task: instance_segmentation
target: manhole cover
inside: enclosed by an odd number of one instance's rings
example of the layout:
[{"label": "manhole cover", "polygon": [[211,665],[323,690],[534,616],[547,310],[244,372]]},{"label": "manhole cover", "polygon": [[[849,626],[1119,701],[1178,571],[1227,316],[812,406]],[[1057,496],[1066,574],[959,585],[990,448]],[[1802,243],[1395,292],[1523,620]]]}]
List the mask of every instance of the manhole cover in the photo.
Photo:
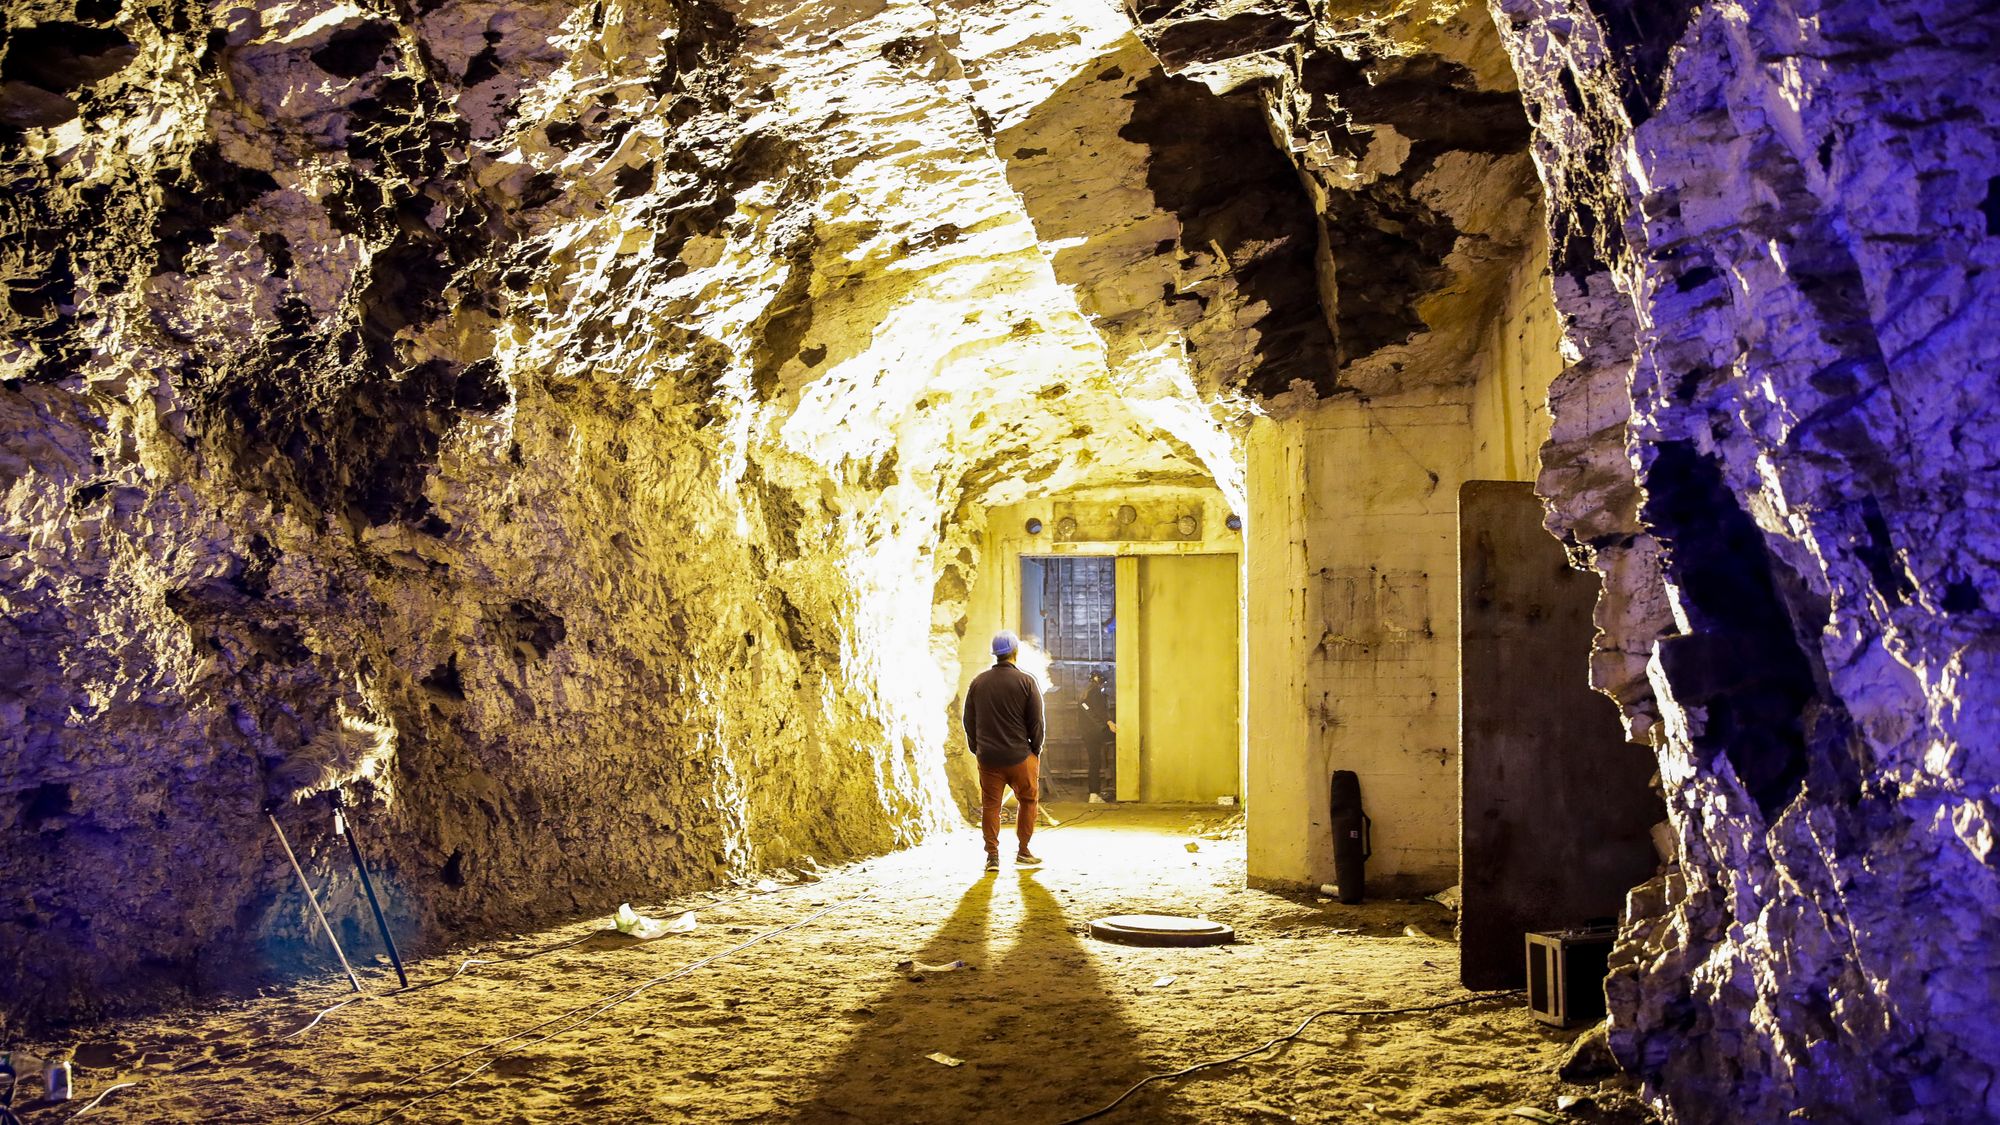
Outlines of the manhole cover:
[{"label": "manhole cover", "polygon": [[1235,940],[1232,927],[1212,921],[1167,915],[1141,914],[1112,916],[1092,921],[1090,929],[1093,936],[1101,940],[1134,945],[1164,947],[1187,947],[1226,944]]}]

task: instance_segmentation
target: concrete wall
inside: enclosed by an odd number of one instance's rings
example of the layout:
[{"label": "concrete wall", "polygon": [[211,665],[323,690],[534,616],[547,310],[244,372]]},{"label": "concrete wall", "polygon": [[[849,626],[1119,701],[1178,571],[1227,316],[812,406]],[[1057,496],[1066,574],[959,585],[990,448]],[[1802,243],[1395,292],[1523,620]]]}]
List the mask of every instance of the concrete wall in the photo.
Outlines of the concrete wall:
[{"label": "concrete wall", "polygon": [[1542,248],[1536,245],[1513,275],[1478,362],[1464,384],[1388,396],[1332,398],[1284,417],[1258,419],[1248,441],[1246,484],[1250,509],[1246,537],[1246,732],[1249,875],[1254,885],[1313,886],[1333,879],[1326,790],[1332,770],[1350,769],[1360,774],[1366,808],[1375,823],[1369,885],[1379,893],[1441,888],[1456,881],[1458,722],[1456,493],[1468,479],[1533,479],[1548,428],[1546,389],[1560,368],[1559,335]]},{"label": "concrete wall", "polygon": [[1561,354],[1562,326],[1555,308],[1546,255],[1546,232],[1540,232],[1511,277],[1502,308],[1486,334],[1481,368],[1471,399],[1474,440],[1472,468],[1475,480],[1534,480],[1541,447],[1551,432],[1548,388],[1565,366]]}]

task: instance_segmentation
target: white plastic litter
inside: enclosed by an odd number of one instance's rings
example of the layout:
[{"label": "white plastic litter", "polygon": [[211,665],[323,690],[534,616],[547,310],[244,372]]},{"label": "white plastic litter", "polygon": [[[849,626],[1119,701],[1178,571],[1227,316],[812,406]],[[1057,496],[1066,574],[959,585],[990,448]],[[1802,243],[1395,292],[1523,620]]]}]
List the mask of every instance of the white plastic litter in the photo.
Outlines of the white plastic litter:
[{"label": "white plastic litter", "polygon": [[1177,978],[1172,975],[1164,975],[1152,982],[1152,987],[1157,988],[1162,988],[1167,987],[1173,984]]},{"label": "white plastic litter", "polygon": [[925,1055],[927,1059],[948,1067],[957,1067],[962,1065],[964,1060],[949,1055],[942,1052],[935,1052]]},{"label": "white plastic litter", "polygon": [[1447,908],[1455,911],[1459,909],[1461,901],[1460,885],[1454,885],[1432,895],[1426,896],[1429,901],[1435,902]]},{"label": "white plastic litter", "polygon": [[1088,804],[1101,804],[1105,803],[1103,797],[1097,793],[1090,793],[1088,796]]},{"label": "white plastic litter", "polygon": [[695,911],[687,911],[669,920],[654,919],[638,913],[627,903],[622,903],[614,917],[614,926],[617,931],[642,940],[652,940],[669,934],[690,932],[696,928],[697,922]]},{"label": "white plastic litter", "polygon": [[1321,884],[1318,889],[1321,894],[1330,897],[1335,897],[1338,893],[1337,887],[1332,884]]},{"label": "white plastic litter", "polygon": [[963,960],[955,960],[947,963],[937,964],[924,963],[913,960],[904,960],[895,964],[895,971],[916,977],[925,974],[945,973],[975,967]]},{"label": "white plastic litter", "polygon": [[1232,807],[1237,803],[1236,797],[1232,795],[1226,795],[1217,797],[1217,806]]}]

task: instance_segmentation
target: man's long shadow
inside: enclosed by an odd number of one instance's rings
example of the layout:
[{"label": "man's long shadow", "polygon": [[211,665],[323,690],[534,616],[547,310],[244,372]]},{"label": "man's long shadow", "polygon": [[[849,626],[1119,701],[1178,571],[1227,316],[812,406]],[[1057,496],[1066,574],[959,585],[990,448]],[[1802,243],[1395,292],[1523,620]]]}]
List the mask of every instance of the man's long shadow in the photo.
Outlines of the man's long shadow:
[{"label": "man's long shadow", "polygon": [[[827,1066],[798,1118],[807,1121],[952,1122],[999,1120],[1035,1125],[1065,1120],[1108,1102],[1150,1070],[1138,1054],[1138,1038],[1057,901],[1033,874],[1008,872],[981,877],[913,959],[934,964],[963,959],[979,967],[897,982],[870,1005],[874,1016]],[[1011,945],[1001,953],[995,947],[992,921],[993,895],[1018,885],[1022,914]],[[1187,1120],[1154,1104],[1149,1121]],[[925,1057],[936,1051],[965,1061],[954,1068]]]}]

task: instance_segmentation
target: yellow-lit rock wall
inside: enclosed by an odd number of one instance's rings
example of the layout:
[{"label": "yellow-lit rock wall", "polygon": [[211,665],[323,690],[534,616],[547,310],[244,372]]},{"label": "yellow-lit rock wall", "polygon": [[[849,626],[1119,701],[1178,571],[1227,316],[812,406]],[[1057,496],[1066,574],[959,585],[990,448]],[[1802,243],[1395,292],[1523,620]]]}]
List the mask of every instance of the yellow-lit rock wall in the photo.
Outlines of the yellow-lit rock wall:
[{"label": "yellow-lit rock wall", "polygon": [[82,51],[68,94],[5,107],[17,204],[6,214],[11,269],[48,296],[12,303],[5,387],[5,743],[1,1013],[82,1013],[289,972],[324,959],[261,812],[270,797],[358,946],[360,907],[322,804],[278,780],[348,714],[392,732],[388,765],[344,777],[379,866],[391,920],[409,943],[584,911],[775,866],[883,850],[953,822],[943,757],[956,668],[935,642],[933,604],[969,542],[950,517],[964,498],[1073,482],[1085,471],[1200,474],[1199,457],[1124,404],[1208,417],[1185,377],[1150,394],[1115,386],[1102,341],[1055,274],[927,6],[636,3],[522,11],[462,1],[406,12],[324,4],[95,13],[52,2],[18,14],[44,38]]},{"label": "yellow-lit rock wall", "polygon": [[[1164,74],[1116,4],[742,3],[654,0],[523,10],[464,0],[425,6],[167,4],[146,10],[35,0],[9,19],[55,62],[0,92],[8,280],[0,458],[1,776],[0,1018],[82,1014],[258,981],[327,963],[261,812],[269,798],[358,947],[363,913],[322,804],[288,780],[349,716],[393,737],[385,762],[335,764],[374,851],[393,924],[413,947],[797,863],[884,850],[955,822],[946,756],[980,508],[1114,482],[1209,482],[1237,496],[1245,382],[1282,387],[1319,322],[1316,305],[1271,299],[1311,264],[1311,204],[1250,106]],[[1147,154],[1196,126],[1221,188]],[[1109,172],[1106,190],[1067,191],[1062,167]],[[1032,150],[1057,133],[1072,143],[1048,168]]]},{"label": "yellow-lit rock wall", "polygon": [[[13,1012],[75,1015],[324,965],[261,812],[271,798],[358,943],[356,884],[336,858],[323,804],[291,779],[349,718],[390,735],[386,759],[333,763],[381,865],[392,922],[414,946],[786,865],[886,849],[953,823],[952,708],[990,573],[989,512],[1102,490],[1203,489],[1205,542],[1233,509],[1259,520],[1245,478],[1252,429],[1289,433],[1308,492],[1267,495],[1305,546],[1287,581],[1302,599],[1285,639],[1310,682],[1276,722],[1320,724],[1380,669],[1404,699],[1442,666],[1409,630],[1437,614],[1440,499],[1468,471],[1481,409],[1512,417],[1515,391],[1481,397],[1479,358],[1535,222],[1524,122],[1482,10],[1461,2],[1353,28],[1288,16],[1239,44],[1228,26],[1178,29],[1109,1],[623,0],[585,6],[166,3],[147,10],[26,0],[8,34],[51,60],[0,91],[5,250],[0,663],[0,867],[0,992]],[[1389,614],[1397,656],[1313,672],[1328,616],[1325,571],[1351,572],[1429,573],[1422,597]],[[1353,753],[1331,726],[1288,744],[1295,774]],[[1446,712],[1416,716],[1408,763],[1445,744]],[[1389,840],[1413,870],[1436,866],[1430,836]],[[1424,790],[1416,765],[1397,765],[1385,801]]]},{"label": "yellow-lit rock wall", "polygon": [[1562,371],[1563,324],[1555,307],[1546,250],[1546,236],[1539,231],[1512,274],[1479,352],[1479,373],[1471,398],[1471,423],[1475,434],[1471,473],[1476,480],[1534,480],[1537,474],[1543,445],[1550,439],[1552,420],[1549,405],[1549,387]]}]

